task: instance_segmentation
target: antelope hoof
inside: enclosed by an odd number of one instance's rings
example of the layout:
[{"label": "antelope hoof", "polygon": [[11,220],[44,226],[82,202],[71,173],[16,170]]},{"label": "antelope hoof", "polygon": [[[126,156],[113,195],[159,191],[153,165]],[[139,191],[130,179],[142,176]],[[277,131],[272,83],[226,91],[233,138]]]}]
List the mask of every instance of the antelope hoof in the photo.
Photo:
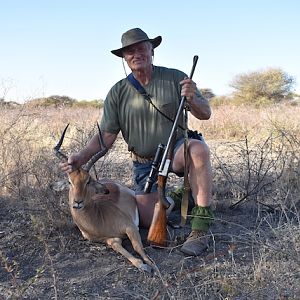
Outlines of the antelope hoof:
[{"label": "antelope hoof", "polygon": [[153,274],[154,273],[154,269],[150,266],[146,264],[141,264],[139,268],[144,271],[150,274]]}]

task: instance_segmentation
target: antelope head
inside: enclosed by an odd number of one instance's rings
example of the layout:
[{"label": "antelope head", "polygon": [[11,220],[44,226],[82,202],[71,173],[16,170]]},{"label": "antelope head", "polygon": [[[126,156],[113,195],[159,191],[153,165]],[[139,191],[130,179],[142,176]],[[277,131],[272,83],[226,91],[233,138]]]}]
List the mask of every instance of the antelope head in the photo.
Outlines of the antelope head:
[{"label": "antelope head", "polygon": [[[107,148],[105,147],[100,129],[97,123],[98,128],[100,145],[102,150],[98,152],[89,160],[85,166],[75,170],[68,174],[69,186],[69,201],[71,206],[75,209],[82,209],[91,199],[93,195],[98,194],[108,194],[109,191],[105,185],[99,182],[92,178],[89,172],[94,163],[107,152]],[[61,152],[60,149],[64,139],[69,123],[65,128],[62,134],[58,143],[54,148],[54,152],[57,157],[63,162],[68,162],[68,156]]]}]

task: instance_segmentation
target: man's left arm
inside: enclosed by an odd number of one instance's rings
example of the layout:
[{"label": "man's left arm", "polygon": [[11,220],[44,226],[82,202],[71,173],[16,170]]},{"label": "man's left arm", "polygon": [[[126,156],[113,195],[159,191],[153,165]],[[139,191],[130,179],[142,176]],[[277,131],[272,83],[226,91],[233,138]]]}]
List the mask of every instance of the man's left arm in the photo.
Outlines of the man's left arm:
[{"label": "man's left arm", "polygon": [[208,100],[202,96],[200,92],[197,89],[196,83],[191,80],[191,79],[188,78],[183,80],[179,83],[182,85],[181,94],[181,96],[185,96],[187,100],[187,105],[190,111],[197,119],[206,120],[210,118],[211,114],[211,109]]}]

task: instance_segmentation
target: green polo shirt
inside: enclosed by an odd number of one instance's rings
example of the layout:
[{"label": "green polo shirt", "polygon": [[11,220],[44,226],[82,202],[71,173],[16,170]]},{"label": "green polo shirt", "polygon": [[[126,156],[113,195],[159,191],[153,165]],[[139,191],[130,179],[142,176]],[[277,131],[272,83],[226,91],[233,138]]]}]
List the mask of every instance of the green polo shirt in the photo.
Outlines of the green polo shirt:
[{"label": "green polo shirt", "polygon": [[[149,157],[154,156],[159,143],[166,145],[173,125],[174,124],[162,115],[134,88],[126,77],[115,84],[110,90],[104,103],[104,108],[103,115],[100,126],[102,130],[110,133],[117,134],[121,131],[124,139],[128,145],[128,150],[133,152],[142,157]],[[144,88],[150,96],[153,103],[157,108],[174,121],[181,99],[181,87],[179,82],[185,78],[186,74],[178,70],[155,66],[154,68],[151,80]],[[183,132],[179,129],[177,135],[177,139],[183,136]],[[182,115],[179,123],[182,124]]]}]

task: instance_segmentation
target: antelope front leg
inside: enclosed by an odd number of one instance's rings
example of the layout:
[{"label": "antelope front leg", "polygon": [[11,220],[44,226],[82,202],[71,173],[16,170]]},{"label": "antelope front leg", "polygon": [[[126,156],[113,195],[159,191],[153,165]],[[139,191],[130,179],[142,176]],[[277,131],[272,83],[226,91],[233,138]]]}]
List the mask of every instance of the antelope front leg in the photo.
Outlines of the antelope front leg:
[{"label": "antelope front leg", "polygon": [[115,251],[121,254],[125,257],[137,268],[147,272],[152,273],[152,268],[146,264],[144,264],[142,260],[135,257],[124,248],[123,248],[122,244],[122,240],[119,238],[110,238],[106,240],[106,243]]},{"label": "antelope front leg", "polygon": [[148,265],[153,266],[153,264],[146,254],[144,250],[140,235],[138,229],[134,227],[130,227],[126,229],[126,233],[131,242],[132,245],[134,249],[143,259]]}]

